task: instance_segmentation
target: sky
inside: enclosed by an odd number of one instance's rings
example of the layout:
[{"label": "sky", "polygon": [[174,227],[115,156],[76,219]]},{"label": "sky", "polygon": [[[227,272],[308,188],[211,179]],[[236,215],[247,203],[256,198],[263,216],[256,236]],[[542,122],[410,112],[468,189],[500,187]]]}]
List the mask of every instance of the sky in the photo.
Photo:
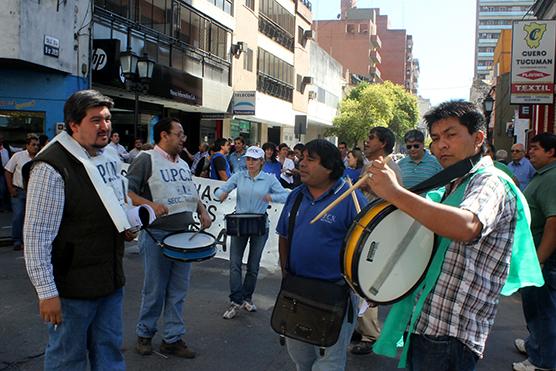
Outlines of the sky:
[{"label": "sky", "polygon": [[[358,8],[380,8],[380,13],[388,15],[391,29],[406,29],[413,37],[414,46],[413,51],[413,57],[419,59],[420,67],[420,75],[418,85],[418,94],[424,98],[430,99],[432,104],[435,105],[450,99],[468,99],[474,71],[474,57],[476,0],[360,0],[356,3]],[[340,0],[311,0],[314,18],[318,20],[327,19],[335,19],[340,12]]]}]

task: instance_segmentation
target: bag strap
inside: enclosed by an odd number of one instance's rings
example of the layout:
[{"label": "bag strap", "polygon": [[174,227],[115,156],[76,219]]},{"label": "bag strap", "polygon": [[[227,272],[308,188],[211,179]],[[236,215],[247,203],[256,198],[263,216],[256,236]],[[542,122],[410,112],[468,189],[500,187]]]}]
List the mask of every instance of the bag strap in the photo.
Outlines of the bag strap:
[{"label": "bag strap", "polygon": [[440,187],[452,182],[452,181],[465,175],[481,160],[482,156],[481,151],[479,153],[458,162],[450,166],[428,179],[410,188],[409,190],[414,193],[421,193],[429,191],[432,189]]},{"label": "bag strap", "polygon": [[303,194],[301,189],[295,200],[289,216],[288,231],[288,258],[286,262],[286,271],[288,270],[291,253],[292,244],[295,222],[298,211],[303,198]]}]

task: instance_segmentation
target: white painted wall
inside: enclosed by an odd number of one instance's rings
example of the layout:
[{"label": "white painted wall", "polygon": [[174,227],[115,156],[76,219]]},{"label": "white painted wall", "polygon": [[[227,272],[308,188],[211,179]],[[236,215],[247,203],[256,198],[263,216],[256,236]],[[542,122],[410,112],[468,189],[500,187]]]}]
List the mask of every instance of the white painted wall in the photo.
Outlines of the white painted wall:
[{"label": "white painted wall", "polygon": [[[57,11],[57,1],[15,0],[1,0],[0,5],[0,56],[14,59],[18,59],[75,75],[82,76],[81,71],[83,62],[88,68],[89,56],[89,42],[87,26],[91,19],[90,0],[77,0],[61,2]],[[59,40],[60,45],[58,58],[44,55],[43,48],[45,34]],[[79,32],[80,36],[74,37]]]}]

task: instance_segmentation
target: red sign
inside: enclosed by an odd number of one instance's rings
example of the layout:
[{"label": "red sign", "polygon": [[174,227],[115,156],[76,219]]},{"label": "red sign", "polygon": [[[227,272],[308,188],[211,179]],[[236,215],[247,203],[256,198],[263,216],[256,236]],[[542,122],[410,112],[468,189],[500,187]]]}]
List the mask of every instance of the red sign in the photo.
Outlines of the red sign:
[{"label": "red sign", "polygon": [[512,84],[511,92],[519,94],[527,93],[546,94],[554,94],[554,84],[548,83],[540,83],[538,84]]},{"label": "red sign", "polygon": [[533,70],[531,71],[529,71],[518,74],[518,76],[522,77],[527,79],[534,80],[545,77],[550,76],[550,74],[544,72]]}]

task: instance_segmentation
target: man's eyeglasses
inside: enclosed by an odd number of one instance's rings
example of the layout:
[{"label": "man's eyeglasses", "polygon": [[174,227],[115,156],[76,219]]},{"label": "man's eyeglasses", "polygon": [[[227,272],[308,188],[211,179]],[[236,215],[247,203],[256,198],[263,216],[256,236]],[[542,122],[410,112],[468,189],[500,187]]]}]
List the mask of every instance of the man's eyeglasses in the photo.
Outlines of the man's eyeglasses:
[{"label": "man's eyeglasses", "polygon": [[185,139],[186,137],[186,136],[183,132],[179,133],[169,132],[169,134],[177,136],[180,139]]},{"label": "man's eyeglasses", "polygon": [[409,150],[413,148],[414,149],[419,149],[421,145],[422,144],[407,144],[405,148]]},{"label": "man's eyeglasses", "polygon": [[523,151],[516,149],[512,149],[511,152],[514,153],[518,153]]}]

